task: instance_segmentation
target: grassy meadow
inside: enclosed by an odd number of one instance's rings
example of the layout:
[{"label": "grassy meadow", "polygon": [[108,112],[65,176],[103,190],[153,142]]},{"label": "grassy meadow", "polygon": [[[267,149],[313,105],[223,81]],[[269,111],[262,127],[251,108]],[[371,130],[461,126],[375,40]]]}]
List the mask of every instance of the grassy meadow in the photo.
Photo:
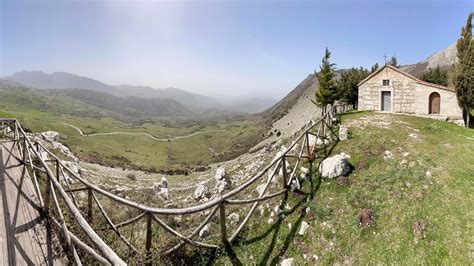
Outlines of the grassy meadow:
[{"label": "grassy meadow", "polygon": [[[28,102],[33,102],[33,99],[17,105],[18,99],[9,102],[5,97],[0,103],[0,117],[6,117],[17,118],[25,129],[34,132],[40,132],[52,130],[60,133],[61,142],[70,148],[80,159],[105,165],[154,171],[164,169],[190,168],[215,162],[227,160],[245,152],[255,144],[262,135],[263,129],[259,121],[248,119],[225,119],[205,121],[182,121],[174,122],[145,120],[141,121],[125,122],[99,110],[92,116],[88,116],[71,111],[78,105],[78,109],[88,110],[89,106],[84,106],[84,104],[72,103],[71,110],[64,110],[56,100],[53,107],[46,106],[54,101],[44,103],[43,107],[34,105],[28,108]],[[165,139],[189,135],[198,131],[203,133],[186,138],[164,141],[155,140],[145,135],[128,135],[124,134],[89,136],[81,136],[77,130],[63,123],[76,126],[82,130],[84,134],[116,132],[147,133],[157,138]]]},{"label": "grassy meadow", "polygon": [[[286,258],[293,258],[293,265],[334,264],[443,264],[466,265],[474,261],[474,147],[474,131],[449,123],[410,116],[362,112],[342,115],[342,124],[349,126],[350,139],[338,143],[331,154],[345,152],[351,156],[349,161],[354,168],[348,179],[350,184],[342,185],[334,180],[322,180],[317,176],[313,177],[312,186],[307,185],[304,189],[308,194],[303,195],[290,193],[286,201],[290,208],[284,211],[284,218],[273,217],[273,221],[268,224],[269,215],[252,218],[247,229],[238,242],[231,250],[221,250],[214,262],[218,264],[240,263],[245,264],[275,264]],[[374,213],[373,225],[364,228],[359,225],[358,214],[363,209],[371,209]],[[310,224],[304,236],[297,234],[303,221]]]}]

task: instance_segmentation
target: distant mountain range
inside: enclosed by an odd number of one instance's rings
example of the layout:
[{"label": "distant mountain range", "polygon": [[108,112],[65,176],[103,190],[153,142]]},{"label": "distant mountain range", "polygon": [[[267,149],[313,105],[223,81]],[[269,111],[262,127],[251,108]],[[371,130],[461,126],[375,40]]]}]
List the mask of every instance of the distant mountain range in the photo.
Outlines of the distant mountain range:
[{"label": "distant mountain range", "polygon": [[236,102],[223,104],[211,97],[189,92],[181,89],[176,88],[156,89],[148,86],[122,85],[109,85],[94,79],[64,72],[56,72],[49,74],[39,71],[21,71],[9,76],[1,78],[7,80],[11,80],[28,87],[39,89],[82,89],[104,93],[119,97],[135,97],[147,99],[166,99],[175,101],[181,103],[192,112],[201,113],[209,109],[216,110],[221,110],[225,112],[252,113],[260,112],[272,105],[274,101],[265,100],[261,101],[257,101],[254,99],[241,99]]}]

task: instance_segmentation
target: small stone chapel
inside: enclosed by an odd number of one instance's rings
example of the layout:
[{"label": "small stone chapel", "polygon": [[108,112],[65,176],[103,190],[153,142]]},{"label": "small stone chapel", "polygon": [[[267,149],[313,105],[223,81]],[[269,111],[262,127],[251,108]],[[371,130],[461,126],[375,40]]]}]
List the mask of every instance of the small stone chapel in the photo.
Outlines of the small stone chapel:
[{"label": "small stone chapel", "polygon": [[358,106],[358,110],[371,110],[432,116],[433,117],[448,120],[458,120],[462,119],[462,111],[458,104],[454,89],[440,85],[427,82],[418,79],[407,73],[393,66],[387,64],[373,73],[359,83]]}]

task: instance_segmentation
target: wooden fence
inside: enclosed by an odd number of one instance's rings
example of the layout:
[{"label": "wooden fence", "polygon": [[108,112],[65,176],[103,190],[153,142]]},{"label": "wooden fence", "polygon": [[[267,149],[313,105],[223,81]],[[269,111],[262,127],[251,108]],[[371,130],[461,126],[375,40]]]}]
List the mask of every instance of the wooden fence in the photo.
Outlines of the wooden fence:
[{"label": "wooden fence", "polygon": [[[288,147],[256,174],[238,186],[208,201],[195,206],[180,208],[159,208],[146,205],[118,196],[91,183],[65,165],[55,154],[44,147],[40,142],[31,140],[16,119],[0,119],[0,130],[6,138],[15,141],[22,157],[20,159],[27,168],[35,186],[36,193],[39,199],[44,216],[62,232],[69,259],[81,266],[81,259],[78,254],[76,248],[80,249],[98,262],[103,264],[126,265],[124,261],[96,232],[100,230],[112,230],[123,243],[136,254],[141,254],[146,264],[151,264],[153,259],[152,248],[154,226],[158,226],[168,233],[178,238],[179,242],[162,253],[169,254],[186,244],[201,248],[215,249],[223,245],[234,243],[251,218],[260,203],[282,195],[300,186],[300,180],[297,174],[302,163],[324,158],[317,155],[317,151],[320,143],[332,142],[338,139],[334,124],[337,120],[337,114],[345,112],[351,107],[345,106],[333,106],[318,120],[307,125]],[[165,216],[188,215],[197,213],[206,213],[204,220],[189,234],[184,235],[160,219],[159,215]],[[114,223],[96,195],[103,196],[113,201],[118,206],[126,206],[136,210],[140,213],[132,218],[118,223]],[[119,229],[145,219],[146,227],[144,249],[134,246],[131,242]],[[220,227],[220,243],[208,243],[195,239],[199,233],[217,214]],[[242,221],[238,223],[233,231],[229,231],[226,219],[226,207],[249,204],[250,208]],[[93,208],[97,208],[107,223],[109,227],[93,229],[94,221]],[[263,189],[259,190],[258,196],[253,198],[242,198],[242,194],[249,195],[248,188],[260,181],[264,184]],[[81,214],[75,192],[87,192],[86,212]],[[66,223],[65,214],[75,222],[74,227],[80,229],[82,238],[70,231],[71,225]],[[279,176],[281,185],[275,192],[267,193],[270,184],[274,182],[275,176]],[[82,187],[71,188],[66,176],[73,177]],[[45,159],[44,153],[48,154],[49,159]],[[40,176],[45,176],[44,180],[40,180]],[[65,203],[60,204],[58,198]],[[63,210],[61,206],[65,206],[67,210]],[[41,188],[40,183],[45,184]]]}]

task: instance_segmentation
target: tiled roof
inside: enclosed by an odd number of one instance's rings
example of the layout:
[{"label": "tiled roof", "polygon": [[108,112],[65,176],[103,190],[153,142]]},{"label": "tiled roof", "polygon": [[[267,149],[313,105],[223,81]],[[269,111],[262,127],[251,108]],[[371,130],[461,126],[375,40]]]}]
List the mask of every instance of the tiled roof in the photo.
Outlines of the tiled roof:
[{"label": "tiled roof", "polygon": [[386,65],[371,74],[359,83],[358,86],[362,86],[361,85],[386,68],[389,68],[413,80],[417,83],[423,85],[432,87],[449,91],[455,91],[453,90],[455,89],[444,86],[424,81],[421,80],[389,64],[386,64]]}]

